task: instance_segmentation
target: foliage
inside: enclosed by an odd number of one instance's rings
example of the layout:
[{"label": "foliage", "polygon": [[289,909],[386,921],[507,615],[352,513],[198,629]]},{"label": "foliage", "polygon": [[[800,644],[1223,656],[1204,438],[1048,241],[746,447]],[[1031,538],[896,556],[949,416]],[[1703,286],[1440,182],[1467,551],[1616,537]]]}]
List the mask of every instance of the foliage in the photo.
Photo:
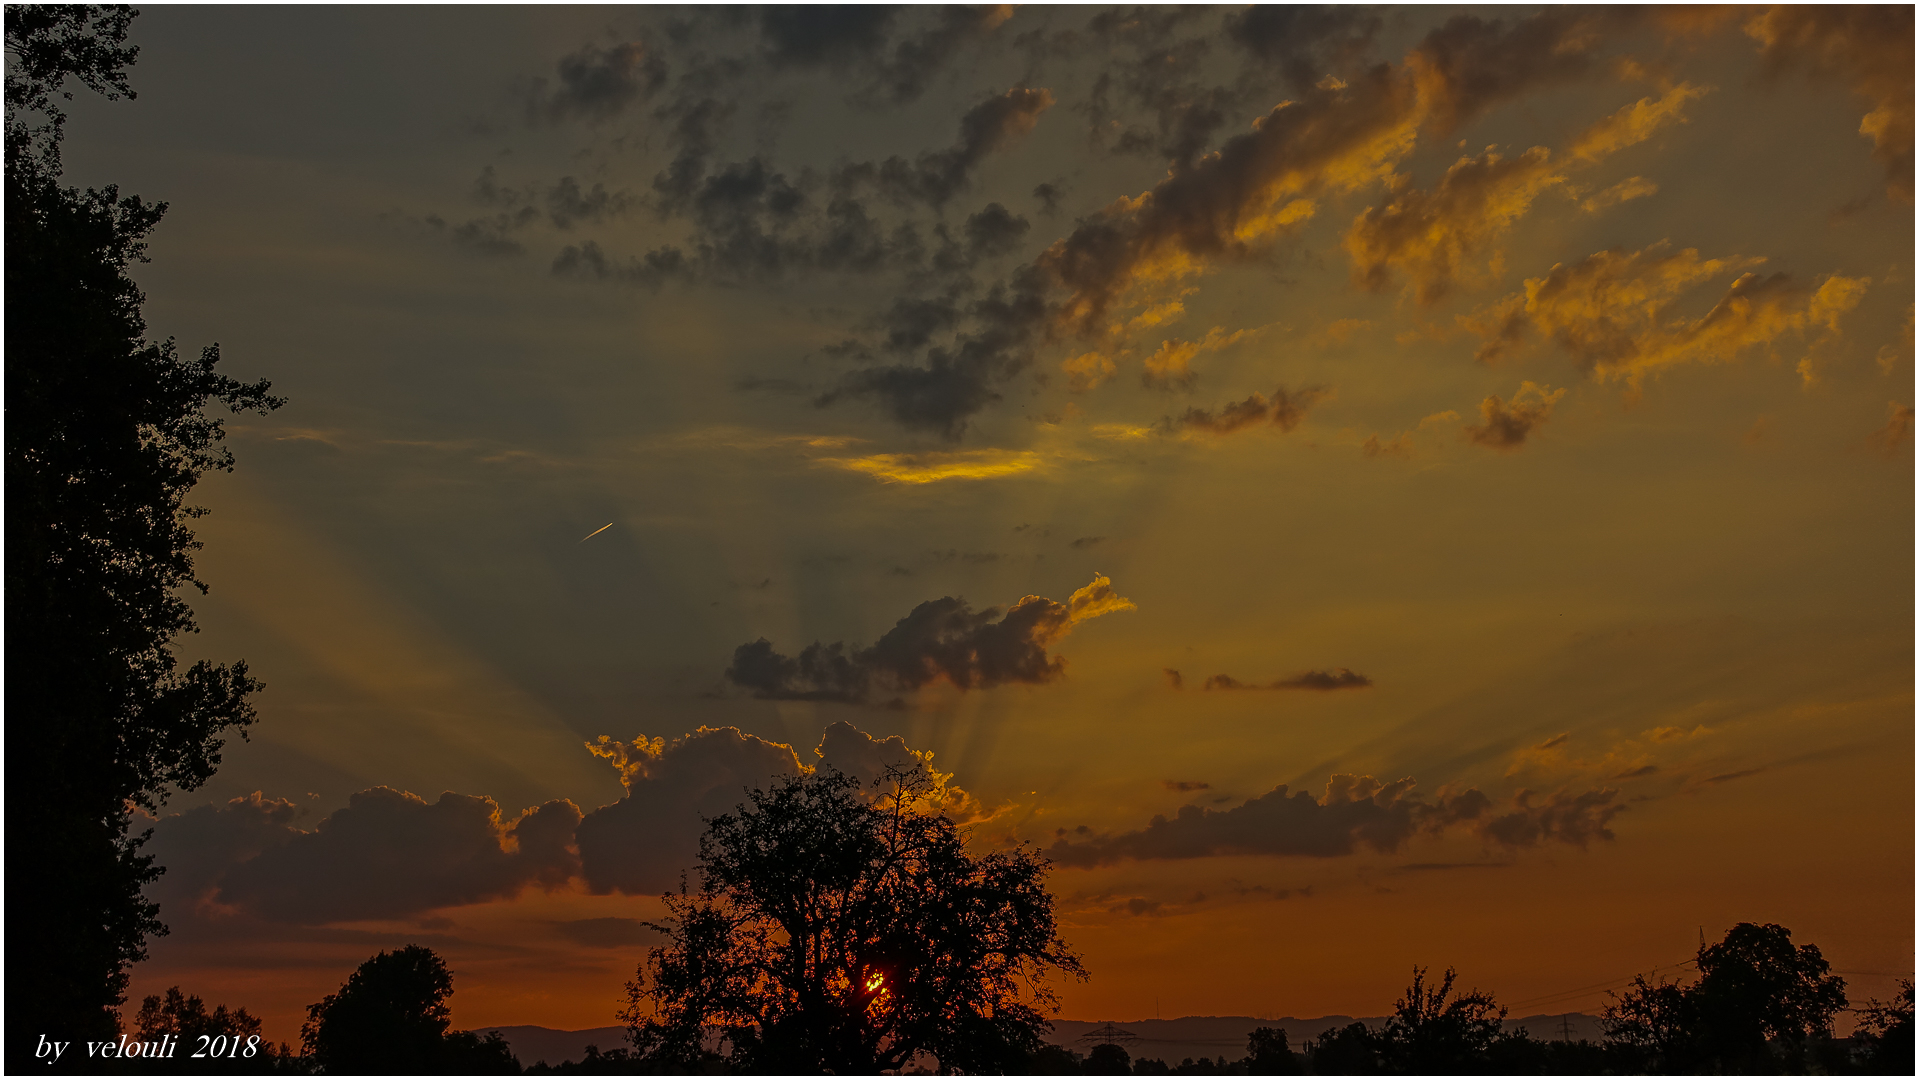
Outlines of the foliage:
[{"label": "foliage", "polygon": [[504,1074],[521,1071],[507,1044],[498,1033],[448,1032],[451,1011],[445,1000],[452,993],[452,977],[443,960],[429,948],[411,944],[393,952],[382,952],[362,964],[336,993],[309,1007],[302,1033],[305,1057],[329,1074],[422,1073]]},{"label": "foliage", "polygon": [[1089,1075],[1106,1075],[1125,1074],[1130,1072],[1131,1056],[1124,1047],[1111,1043],[1102,1043],[1091,1048],[1083,1064],[1083,1072]]},{"label": "foliage", "polygon": [[1311,1072],[1316,1074],[1373,1075],[1384,1072],[1379,1050],[1380,1036],[1363,1023],[1356,1021],[1341,1028],[1329,1029],[1306,1044],[1305,1049]]},{"label": "foliage", "polygon": [[622,1013],[635,1048],[652,1069],[691,1068],[698,1064],[708,1031],[716,1029],[731,1067],[750,1071],[870,1073],[905,1067],[921,1054],[932,1055],[944,1071],[989,1072],[1020,1068],[1036,1053],[1056,998],[1043,980],[1049,969],[1084,978],[1080,962],[1056,936],[1052,898],[1044,887],[1045,861],[1026,848],[974,857],[951,819],[926,807],[939,805],[933,779],[919,769],[890,771],[868,794],[856,780],[826,770],[749,793],[749,803],[711,822],[701,843],[700,892],[667,895],[670,918],[655,927],[670,938],[641,967]]},{"label": "foliage", "polygon": [[1502,1037],[1502,1022],[1507,1012],[1490,995],[1476,990],[1453,997],[1457,971],[1447,968],[1438,987],[1429,986],[1426,981],[1427,969],[1414,966],[1412,982],[1377,1039],[1386,1064],[1392,1071],[1414,1073],[1453,1073],[1469,1071],[1484,1061]]},{"label": "foliage", "polygon": [[1642,975],[1606,1009],[1604,1021],[1609,1039],[1639,1052],[1646,1067],[1662,1071],[1764,1072],[1802,1063],[1812,1042],[1830,1039],[1834,1015],[1845,1007],[1844,980],[1829,973],[1829,966],[1815,945],[1793,946],[1789,929],[1773,924],[1742,923],[1732,928],[1722,942],[1699,948],[1695,963],[1701,977],[1693,984],[1649,983]]},{"label": "foliage", "polygon": [[146,937],[165,930],[141,889],[161,873],[129,832],[133,807],[155,812],[169,789],[190,790],[208,779],[220,761],[221,732],[253,722],[248,696],[260,687],[242,664],[177,667],[170,643],[195,627],[179,588],[194,585],[188,492],[206,471],[231,468],[219,422],[202,411],[210,402],[263,411],[278,407],[265,382],[245,385],[216,372],[217,347],[183,360],[172,345],[146,342],[141,293],[128,274],[165,209],[109,188],[83,192],[60,185],[60,149],[69,79],[112,98],[133,96],[124,73],[138,51],[124,43],[132,9],[9,5],[5,11],[6,458],[7,749],[16,763],[9,792],[7,841],[11,863],[35,867],[36,886],[11,897],[8,1018],[20,1030],[58,1031],[82,1039],[113,1035],[130,964],[144,957]]},{"label": "foliage", "polygon": [[1299,1059],[1291,1051],[1286,1031],[1282,1028],[1258,1027],[1248,1034],[1248,1045],[1247,1070],[1250,1075],[1280,1075],[1295,1074],[1300,1071]]},{"label": "foliage", "polygon": [[1891,1003],[1883,1003],[1871,998],[1861,1012],[1860,1024],[1853,1038],[1863,1046],[1865,1064],[1870,1072],[1892,1074],[1912,1074],[1915,1065],[1914,1016],[1914,983],[1910,980],[1900,980],[1901,991]]},{"label": "foliage", "polygon": [[[143,1061],[141,1072],[253,1074],[306,1071],[284,1043],[277,1046],[259,1038],[262,1023],[242,1008],[232,1010],[217,1004],[210,1013],[200,996],[185,996],[177,985],[161,995],[147,995],[135,1018],[135,1031],[142,1042],[154,1042],[171,1035],[177,1045],[171,1057]],[[238,1053],[214,1053],[222,1046],[230,1048],[236,1041],[243,1049]],[[194,1052],[206,1052],[208,1056],[193,1058]],[[209,1040],[223,1037],[223,1041],[216,1045]],[[254,1052],[248,1055],[244,1048],[251,1046]]]}]

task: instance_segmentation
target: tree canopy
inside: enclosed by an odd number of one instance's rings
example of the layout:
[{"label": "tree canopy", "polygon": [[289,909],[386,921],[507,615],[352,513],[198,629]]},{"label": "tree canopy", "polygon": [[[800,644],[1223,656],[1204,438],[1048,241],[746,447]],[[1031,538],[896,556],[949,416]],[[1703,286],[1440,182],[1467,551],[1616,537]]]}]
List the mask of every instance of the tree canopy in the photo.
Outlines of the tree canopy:
[{"label": "tree canopy", "polygon": [[70,83],[131,99],[126,70],[139,51],[125,43],[132,8],[10,5],[5,10],[5,241],[7,748],[15,765],[8,791],[7,838],[11,865],[34,867],[35,884],[9,896],[9,1019],[21,1030],[61,1031],[79,1039],[113,1032],[129,964],[144,957],[146,936],[165,931],[141,889],[161,872],[129,833],[133,808],[155,812],[170,790],[192,790],[219,765],[223,733],[254,721],[249,695],[260,688],[243,663],[178,665],[171,644],[195,628],[181,587],[206,588],[194,577],[189,491],[205,472],[232,468],[220,421],[205,414],[209,403],[265,412],[280,405],[264,381],[244,384],[217,372],[217,345],[183,359],[172,341],[147,341],[140,290],[129,275],[166,208],[109,187],[84,191],[62,185],[60,150]]},{"label": "tree canopy", "polygon": [[1647,1066],[1658,1071],[1764,1072],[1801,1059],[1811,1040],[1831,1038],[1833,1017],[1846,1006],[1844,979],[1832,974],[1817,945],[1793,946],[1790,929],[1774,924],[1739,923],[1719,943],[1701,946],[1694,961],[1700,976],[1694,984],[1652,983],[1641,976],[1605,1010],[1608,1038],[1641,1051]]},{"label": "tree canopy", "polygon": [[392,952],[382,952],[363,963],[337,992],[310,1006],[301,1034],[307,1062],[330,1074],[500,1074],[520,1072],[519,1064],[498,1032],[482,1036],[471,1032],[449,1031],[451,1009],[445,1000],[452,994],[452,975],[441,958],[428,947],[410,945]]},{"label": "tree canopy", "polygon": [[1048,863],[1027,848],[972,856],[952,819],[931,809],[934,782],[924,770],[895,770],[867,790],[855,779],[826,770],[753,792],[735,812],[712,820],[701,844],[700,890],[667,895],[666,945],[654,949],[629,988],[624,1018],[638,1055],[653,1069],[688,1069],[717,1052],[734,1068],[752,1071],[870,1073],[904,1067],[926,1053],[943,1069],[973,1073],[1018,1070],[1037,1049],[1057,1000],[1045,981],[1054,972],[1084,978],[1081,962],[1056,935],[1052,898],[1043,885]]}]

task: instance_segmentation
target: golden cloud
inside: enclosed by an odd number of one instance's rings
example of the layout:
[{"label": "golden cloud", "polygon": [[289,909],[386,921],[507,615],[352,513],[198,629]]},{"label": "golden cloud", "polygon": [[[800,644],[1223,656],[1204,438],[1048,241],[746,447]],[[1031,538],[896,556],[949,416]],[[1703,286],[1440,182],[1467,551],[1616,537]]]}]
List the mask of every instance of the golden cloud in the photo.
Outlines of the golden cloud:
[{"label": "golden cloud", "polygon": [[1568,152],[1575,159],[1590,163],[1597,162],[1624,148],[1646,141],[1667,124],[1686,122],[1680,111],[1687,102],[1704,96],[1712,89],[1682,82],[1658,98],[1646,97],[1617,111],[1599,122],[1575,139]]},{"label": "golden cloud", "polygon": [[1659,189],[1657,184],[1643,177],[1633,176],[1580,201],[1580,208],[1587,213],[1595,213],[1627,201],[1656,194]]},{"label": "golden cloud", "polygon": [[1814,288],[1780,272],[1766,277],[1748,271],[1736,279],[1709,312],[1695,319],[1674,316],[1673,303],[1688,288],[1720,274],[1761,264],[1764,259],[1701,259],[1694,248],[1671,253],[1664,241],[1633,253],[1610,248],[1572,264],[1556,264],[1543,278],[1527,279],[1522,291],[1457,321],[1484,340],[1477,356],[1491,363],[1517,348],[1529,329],[1559,345],[1600,381],[1621,380],[1636,388],[1650,372],[1681,362],[1728,362],[1749,349],[1769,345],[1788,333],[1820,332],[1819,343],[1838,339],[1840,316],[1858,304],[1870,280],[1832,275]]},{"label": "golden cloud", "polygon": [[868,475],[887,483],[924,484],[950,480],[981,480],[1014,475],[1036,471],[1046,463],[1046,457],[1038,452],[990,448],[981,450],[892,454],[875,454],[858,457],[821,457],[813,459],[817,464]]},{"label": "golden cloud", "polygon": [[1759,43],[1762,58],[1774,72],[1804,65],[1814,75],[1839,77],[1851,82],[1854,92],[1871,103],[1870,111],[1863,117],[1858,131],[1873,142],[1873,155],[1886,169],[1888,195],[1909,205],[1913,200],[1914,91],[1913,8],[1908,5],[1860,6],[1815,6],[1779,5],[1765,9],[1745,24],[1746,33]]},{"label": "golden cloud", "polygon": [[1389,286],[1395,268],[1409,276],[1412,291],[1421,304],[1431,304],[1443,297],[1470,258],[1525,213],[1539,194],[1567,179],[1550,164],[1550,152],[1537,146],[1511,160],[1491,151],[1457,161],[1432,191],[1406,190],[1383,209],[1370,207],[1355,220],[1343,243],[1352,260],[1354,282],[1375,292]]}]

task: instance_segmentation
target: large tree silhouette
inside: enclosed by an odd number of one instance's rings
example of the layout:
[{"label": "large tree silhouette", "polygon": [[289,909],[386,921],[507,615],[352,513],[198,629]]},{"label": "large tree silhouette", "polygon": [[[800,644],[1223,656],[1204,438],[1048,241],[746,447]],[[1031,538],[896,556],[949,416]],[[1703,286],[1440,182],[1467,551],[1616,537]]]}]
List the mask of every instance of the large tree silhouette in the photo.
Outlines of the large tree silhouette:
[{"label": "large tree silhouette", "polygon": [[[650,1068],[688,1070],[716,1051],[745,1071],[869,1073],[904,1067],[924,1052],[943,1069],[977,1073],[1021,1070],[1038,1047],[1056,998],[1043,980],[1052,970],[1084,978],[1081,962],[1056,936],[1052,898],[1044,886],[1045,860],[1025,849],[973,856],[951,819],[926,808],[931,782],[924,771],[893,771],[870,792],[852,779],[827,770],[752,792],[737,812],[712,820],[701,844],[700,891],[666,896],[668,945],[654,949],[629,989],[625,1019],[636,1049]],[[713,1029],[722,1037],[716,1046],[704,1041]]]},{"label": "large tree silhouette", "polygon": [[210,402],[264,411],[278,406],[264,381],[245,385],[216,372],[217,347],[183,359],[172,344],[146,341],[141,292],[127,273],[166,208],[108,188],[83,191],[61,185],[60,147],[71,83],[114,98],[133,95],[125,75],[138,50],[125,44],[131,8],[8,5],[5,11],[6,534],[8,843],[8,1017],[11,1030],[75,1040],[106,1037],[115,1030],[130,963],[144,957],[146,937],[165,930],[141,889],[161,872],[128,833],[133,809],[156,811],[169,789],[189,790],[206,781],[220,761],[221,733],[254,720],[246,698],[260,686],[241,663],[177,665],[170,643],[195,627],[179,588],[195,586],[187,493],[205,472],[232,467],[219,422],[203,412]]},{"label": "large tree silhouette", "polygon": [[1663,1072],[1775,1072],[1782,1068],[1803,1067],[1807,1051],[1814,1041],[1831,1038],[1833,1017],[1847,1005],[1843,979],[1832,974],[1816,945],[1793,946],[1789,929],[1775,924],[1739,923],[1718,944],[1700,946],[1695,962],[1700,977],[1692,984],[1652,983],[1641,976],[1605,1010],[1604,1021],[1610,1041],[1637,1050],[1642,1068]]}]

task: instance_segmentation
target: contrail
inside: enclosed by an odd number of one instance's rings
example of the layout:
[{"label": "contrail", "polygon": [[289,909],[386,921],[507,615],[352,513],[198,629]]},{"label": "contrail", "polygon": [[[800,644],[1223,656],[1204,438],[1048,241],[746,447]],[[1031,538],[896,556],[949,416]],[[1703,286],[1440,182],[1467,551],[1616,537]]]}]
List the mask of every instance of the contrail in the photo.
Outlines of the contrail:
[{"label": "contrail", "polygon": [[608,523],[607,525],[600,528],[589,534],[580,541],[581,544],[587,539],[589,539],[610,528],[613,523]]}]

